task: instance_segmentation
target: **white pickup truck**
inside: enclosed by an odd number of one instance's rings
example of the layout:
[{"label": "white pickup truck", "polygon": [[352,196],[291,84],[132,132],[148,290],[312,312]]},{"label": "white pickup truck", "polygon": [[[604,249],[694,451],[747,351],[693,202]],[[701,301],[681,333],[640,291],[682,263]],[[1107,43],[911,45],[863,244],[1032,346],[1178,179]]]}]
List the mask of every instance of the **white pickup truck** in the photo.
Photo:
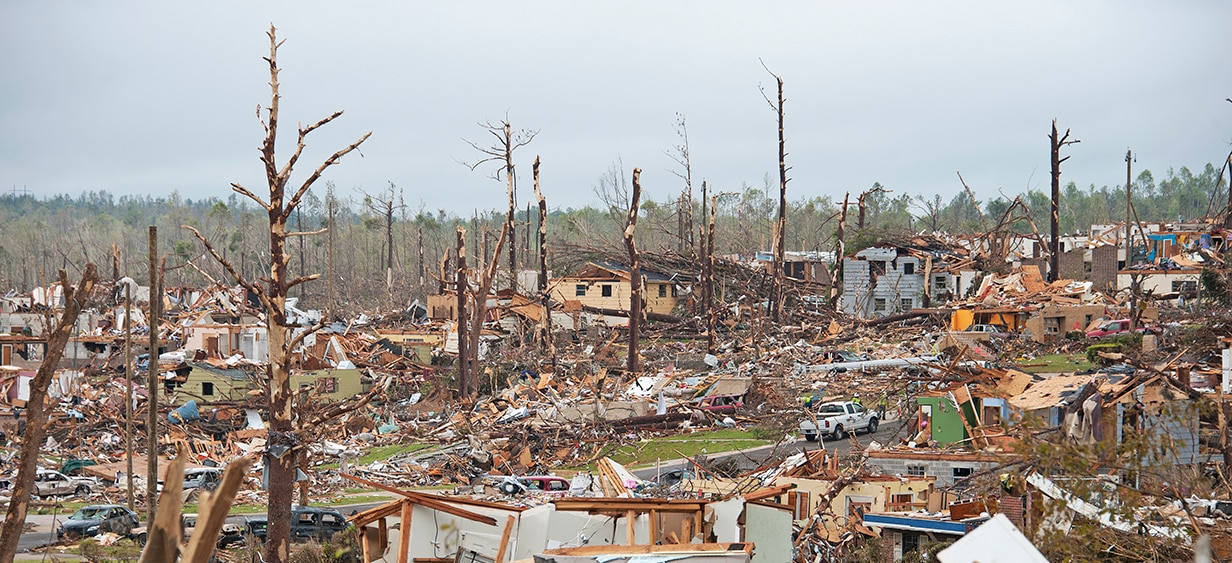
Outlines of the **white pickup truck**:
[{"label": "white pickup truck", "polygon": [[861,404],[848,401],[823,403],[817,410],[815,418],[806,416],[799,426],[800,433],[809,441],[817,441],[820,436],[836,439],[842,439],[846,437],[847,433],[867,430],[870,434],[876,432],[879,423],[876,412],[865,410]]}]

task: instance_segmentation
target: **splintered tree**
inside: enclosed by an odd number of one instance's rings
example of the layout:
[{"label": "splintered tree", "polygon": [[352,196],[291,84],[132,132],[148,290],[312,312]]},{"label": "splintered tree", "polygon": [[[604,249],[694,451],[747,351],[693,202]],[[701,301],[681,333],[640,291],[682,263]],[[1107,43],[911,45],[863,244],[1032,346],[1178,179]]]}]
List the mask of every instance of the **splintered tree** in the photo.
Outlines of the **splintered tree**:
[{"label": "splintered tree", "polygon": [[537,154],[532,167],[534,190],[538,205],[538,260],[537,293],[541,302],[543,319],[539,330],[541,343],[550,358],[555,358],[555,351],[551,336],[552,324],[548,290],[547,249],[547,207],[546,200],[540,188],[540,159]]},{"label": "splintered tree", "polygon": [[394,240],[393,233],[396,212],[407,207],[402,200],[401,192],[391,180],[387,189],[378,194],[363,193],[363,205],[370,211],[379,216],[383,224],[385,239],[383,244],[385,252],[384,262],[386,281],[386,287],[389,294],[391,307],[393,303]]},{"label": "splintered tree", "polygon": [[635,374],[640,372],[640,358],[638,353],[641,322],[643,315],[643,288],[640,258],[634,239],[641,192],[640,178],[641,168],[634,168],[632,178],[632,191],[630,205],[623,237],[630,261],[629,267],[630,273],[630,307],[628,319],[629,338],[627,368],[629,373]]},{"label": "splintered tree", "polygon": [[[1062,147],[1081,142],[1077,139],[1069,140],[1070,131],[1068,128],[1064,134],[1059,137],[1055,118],[1052,122],[1050,138],[1051,152],[1051,225],[1049,245],[1050,262],[1047,280],[1056,281],[1059,277],[1059,212],[1060,190],[1060,165],[1071,157],[1060,158],[1060,151]],[[1127,221],[1126,228],[1128,233],[1129,225]]]},{"label": "splintered tree", "polygon": [[[693,190],[691,174],[691,162],[690,149],[685,116],[677,112],[676,131],[681,140],[681,144],[675,147],[673,151],[665,153],[681,168],[670,172],[682,180],[685,185],[681,195],[678,216],[678,236],[677,253],[684,255],[687,246],[689,255],[695,257],[701,254],[698,248],[694,246],[693,233]],[[705,241],[699,241],[698,245],[703,246]]]},{"label": "splintered tree", "polygon": [[44,402],[47,395],[47,390],[81,311],[87,302],[97,280],[96,266],[88,262],[80,282],[75,286],[70,286],[64,269],[59,271],[60,286],[63,290],[64,308],[57,322],[50,313],[45,320],[51,328],[44,359],[30,384],[30,392],[26,412],[26,432],[21,441],[17,474],[14,480],[4,521],[0,528],[0,561],[13,561],[27,516],[30,496],[34,483],[40,449],[48,428],[48,418]]},{"label": "splintered tree", "polygon": [[[493,177],[497,179],[503,174],[507,183],[508,205],[505,227],[509,229],[509,233],[502,232],[502,238],[510,238],[514,235],[513,231],[516,211],[516,177],[513,156],[515,150],[530,143],[539,132],[532,130],[522,130],[515,132],[508,120],[503,120],[499,126],[488,123],[480,125],[498,140],[493,146],[482,147],[473,142],[467,141],[471,146],[486,156],[482,159],[468,166],[473,170],[488,162],[500,162],[501,166],[495,172]],[[516,286],[517,265],[516,254],[516,245],[511,241],[509,247],[509,271],[511,288]],[[499,243],[494,255],[499,255]]]},{"label": "splintered tree", "polygon": [[[342,115],[341,109],[314,124],[299,127],[296,146],[290,158],[279,166],[275,152],[279,121],[279,69],[276,56],[282,42],[276,39],[276,29],[271,25],[268,33],[271,53],[263,59],[269,64],[271,99],[265,119],[261,120],[265,136],[260,148],[260,160],[264,167],[269,193],[268,201],[237,183],[232,184],[233,191],[250,198],[268,214],[270,276],[254,281],[246,278],[218,252],[210,241],[194,228],[186,226],[238,283],[259,299],[267,315],[269,362],[267,391],[270,425],[266,454],[269,489],[268,528],[265,562],[288,562],[292,497],[298,457],[303,446],[293,425],[293,397],[290,376],[293,350],[299,347],[305,337],[320,328],[320,324],[289,338],[289,326],[285,311],[285,300],[294,286],[319,278],[319,274],[305,275],[292,279],[289,274],[290,255],[286,247],[287,238],[323,233],[324,229],[312,232],[287,232],[287,223],[311,187],[329,167],[340,162],[342,157],[358,148],[372,134],[368,131],[356,141],[327,157],[295,190],[288,201],[286,192],[292,171],[304,150],[306,135]],[[330,316],[325,314],[322,323]]]},{"label": "splintered tree", "polygon": [[777,116],[778,134],[779,207],[773,235],[773,262],[772,290],[770,299],[772,319],[776,322],[780,322],[782,318],[784,290],[784,268],[786,225],[786,193],[788,180],[787,173],[789,169],[785,163],[784,110],[784,83],[782,78],[770,70],[763,62],[763,66],[777,81],[777,103],[773,101],[763,92],[763,96]]}]

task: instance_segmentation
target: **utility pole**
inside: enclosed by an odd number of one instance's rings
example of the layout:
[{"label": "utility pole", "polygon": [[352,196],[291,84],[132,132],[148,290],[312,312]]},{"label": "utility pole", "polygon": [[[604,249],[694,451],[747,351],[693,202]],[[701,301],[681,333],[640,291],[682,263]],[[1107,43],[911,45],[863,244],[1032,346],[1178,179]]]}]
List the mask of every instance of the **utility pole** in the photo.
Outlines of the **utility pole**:
[{"label": "utility pole", "polygon": [[156,512],[158,467],[157,448],[157,425],[159,385],[159,323],[161,299],[161,286],[157,260],[157,226],[149,226],[149,246],[148,251],[150,288],[148,325],[150,330],[148,362],[147,439],[147,522],[155,522]]},{"label": "utility pole", "polygon": [[125,432],[127,499],[127,507],[133,511],[134,504],[133,459],[132,455],[133,447],[133,411],[132,374],[133,370],[131,349],[132,323],[131,319],[132,311],[131,305],[132,301],[131,283],[125,283],[125,370],[126,378],[125,401]]}]

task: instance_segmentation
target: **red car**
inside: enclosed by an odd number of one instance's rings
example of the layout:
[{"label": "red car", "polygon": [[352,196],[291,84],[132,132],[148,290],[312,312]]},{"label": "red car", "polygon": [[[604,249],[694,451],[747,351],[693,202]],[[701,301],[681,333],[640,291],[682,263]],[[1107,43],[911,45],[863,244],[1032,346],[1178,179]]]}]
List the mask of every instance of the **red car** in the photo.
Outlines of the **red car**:
[{"label": "red car", "polygon": [[[1094,330],[1087,332],[1086,337],[1093,339],[1103,339],[1129,333],[1130,331],[1131,321],[1127,319],[1120,319],[1118,320],[1106,321]],[[1159,333],[1158,329],[1153,327],[1140,326],[1134,331],[1141,334],[1146,333]]]}]

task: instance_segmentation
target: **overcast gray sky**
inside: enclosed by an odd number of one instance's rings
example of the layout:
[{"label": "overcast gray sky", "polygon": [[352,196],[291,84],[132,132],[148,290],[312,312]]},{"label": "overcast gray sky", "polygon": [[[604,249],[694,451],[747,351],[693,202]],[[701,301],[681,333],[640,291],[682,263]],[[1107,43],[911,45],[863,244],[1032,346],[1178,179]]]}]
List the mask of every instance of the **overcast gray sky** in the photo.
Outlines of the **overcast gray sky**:
[{"label": "overcast gray sky", "polygon": [[[5,2],[0,5],[0,190],[25,189],[37,196],[105,189],[110,193],[226,197],[233,180],[257,189],[265,187],[256,150],[262,134],[253,110],[268,101],[265,29],[271,21],[279,27],[283,123],[312,122],[339,108],[347,114],[310,137],[298,179],[329,154],[371,129],[372,139],[326,174],[342,190],[380,190],[391,180],[404,190],[407,204],[461,213],[503,206],[503,185],[458,163],[478,156],[462,139],[488,140],[476,123],[509,117],[515,127],[540,130],[538,138],[516,156],[526,195],[531,163],[536,153],[542,157],[542,186],[552,207],[579,207],[596,201],[591,188],[619,157],[628,169],[640,165],[647,194],[660,201],[682,188],[664,152],[680,142],[673,129],[676,112],[686,115],[695,176],[723,191],[761,185],[777,166],[775,117],[758,88],[774,88],[758,57],[785,79],[790,199],[858,192],[879,181],[895,193],[954,195],[961,187],[954,171],[960,171],[981,198],[1048,187],[1048,130],[1054,117],[1078,139],[1061,179],[1085,186],[1123,183],[1126,147],[1160,179],[1168,168],[1222,161],[1232,142],[1232,48],[1232,2],[978,2],[536,2]],[[284,128],[283,157],[293,144],[293,128]]]}]

